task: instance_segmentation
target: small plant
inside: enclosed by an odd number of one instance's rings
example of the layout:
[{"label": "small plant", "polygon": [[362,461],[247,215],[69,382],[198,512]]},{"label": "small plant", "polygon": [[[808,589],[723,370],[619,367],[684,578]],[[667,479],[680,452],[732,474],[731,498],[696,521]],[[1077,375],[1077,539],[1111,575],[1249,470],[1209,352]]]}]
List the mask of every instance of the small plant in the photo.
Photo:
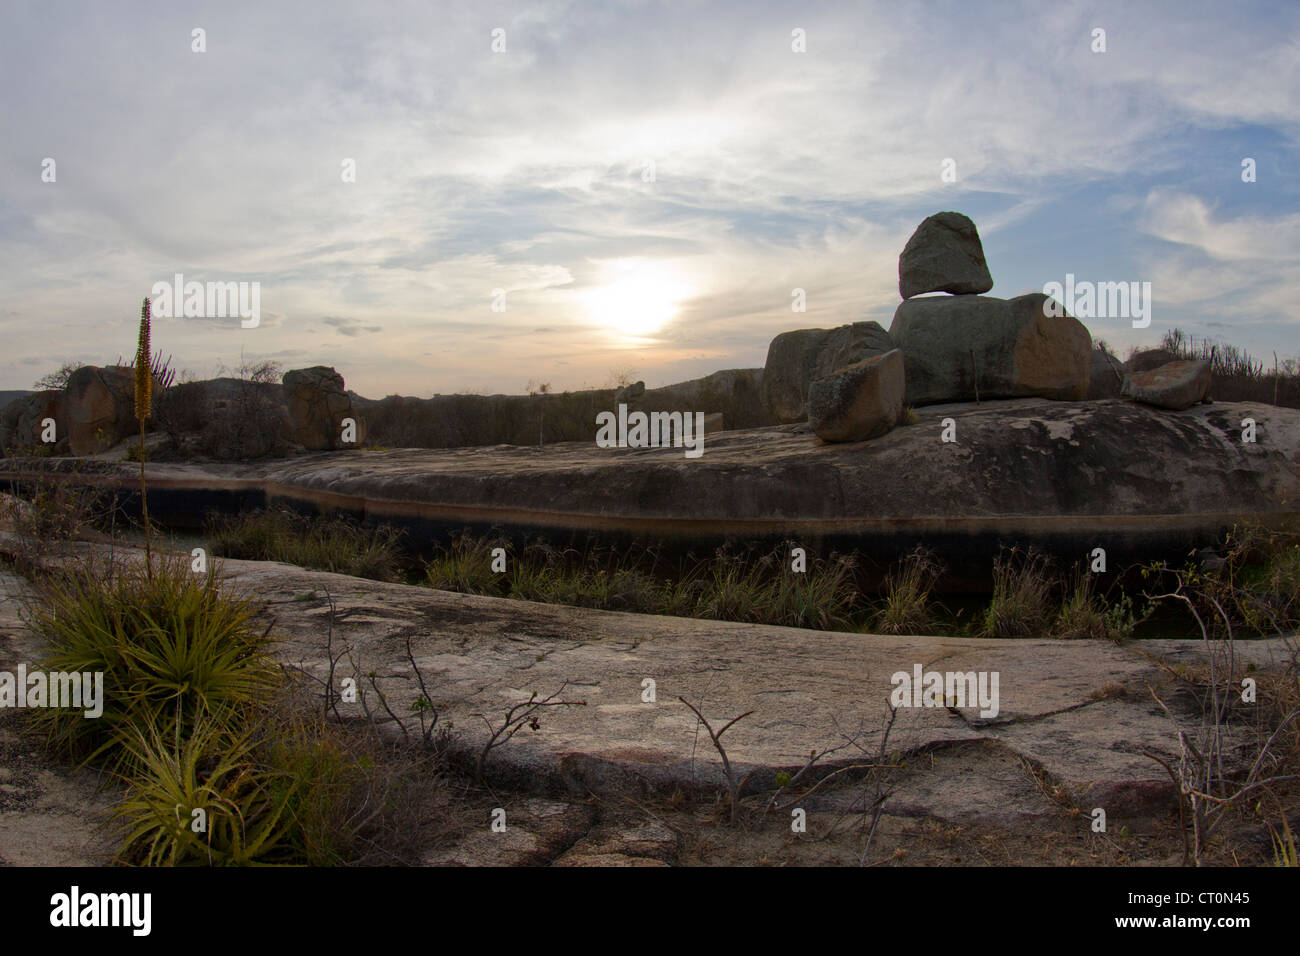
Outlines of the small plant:
[{"label": "small plant", "polygon": [[247,865],[252,863],[295,862],[287,839],[296,821],[286,812],[292,796],[304,787],[304,780],[256,767],[252,744],[246,736],[230,737],[220,719],[197,725],[188,739],[170,745],[152,726],[132,726],[122,744],[131,756],[132,773],[123,776],[128,794],[113,815],[124,829],[118,862],[148,866],[198,864],[213,865]]},{"label": "small plant", "polygon": [[985,611],[983,633],[989,637],[1027,637],[1041,634],[1051,621],[1051,601],[1052,589],[1048,559],[1034,549],[1024,552],[1014,548],[995,559],[993,578],[994,589],[989,607]]},{"label": "small plant", "polygon": [[1291,868],[1300,867],[1300,856],[1297,852],[1297,847],[1294,835],[1284,814],[1281,821],[1282,825],[1281,832],[1274,830],[1272,834],[1273,853],[1275,866]]},{"label": "small plant", "polygon": [[57,750],[76,759],[120,769],[133,759],[131,745],[156,733],[165,741],[188,740],[204,721],[226,721],[266,698],[278,672],[266,654],[267,638],[252,628],[253,607],[248,602],[221,593],[216,564],[205,578],[192,573],[186,555],[162,559],[152,575],[134,566],[103,569],[89,563],[38,581],[38,599],[28,624],[52,649],[40,666],[47,671],[103,673],[103,714],[89,721],[78,710],[51,708],[32,711],[32,720]]},{"label": "small plant", "polygon": [[[440,548],[426,566],[425,572],[428,585],[436,589],[466,593],[504,596],[506,586],[502,575],[492,570],[493,559],[491,551],[498,543],[464,533],[448,547]],[[518,575],[521,571],[523,562],[519,562],[512,573]]]},{"label": "small plant", "polygon": [[854,604],[857,594],[850,577],[852,565],[847,557],[832,556],[830,560],[814,559],[806,571],[797,574],[784,566],[775,588],[771,622],[794,627],[840,630],[849,628]]},{"label": "small plant", "polygon": [[891,570],[886,579],[886,594],[883,605],[877,612],[872,623],[872,629],[881,634],[922,634],[933,628],[936,622],[930,599],[940,568],[930,553],[919,546],[899,565]]},{"label": "small plant", "polygon": [[381,581],[393,581],[399,578],[401,531],[386,524],[370,530],[343,518],[307,518],[283,508],[228,516],[213,515],[205,522],[212,552],[216,556],[245,560],[276,561]]}]

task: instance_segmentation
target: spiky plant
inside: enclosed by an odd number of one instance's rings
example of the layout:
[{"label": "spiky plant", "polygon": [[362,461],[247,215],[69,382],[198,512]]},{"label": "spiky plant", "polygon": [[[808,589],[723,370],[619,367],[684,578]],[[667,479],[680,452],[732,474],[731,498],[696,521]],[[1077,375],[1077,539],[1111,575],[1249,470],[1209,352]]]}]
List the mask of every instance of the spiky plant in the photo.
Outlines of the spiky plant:
[{"label": "spiky plant", "polygon": [[144,526],[146,550],[146,566],[152,578],[151,532],[147,508],[147,494],[145,470],[145,441],[146,421],[151,414],[152,387],[150,333],[151,329],[151,311],[149,298],[145,297],[142,305],[138,344],[134,370],[134,393],[135,415],[140,424],[140,469],[142,522]]}]

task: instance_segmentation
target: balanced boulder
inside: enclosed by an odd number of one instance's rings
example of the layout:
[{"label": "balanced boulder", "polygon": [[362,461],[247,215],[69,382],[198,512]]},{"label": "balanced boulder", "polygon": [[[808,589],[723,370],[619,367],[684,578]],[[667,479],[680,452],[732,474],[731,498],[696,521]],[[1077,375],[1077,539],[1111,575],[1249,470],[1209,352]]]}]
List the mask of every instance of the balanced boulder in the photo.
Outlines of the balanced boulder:
[{"label": "balanced boulder", "polygon": [[937,403],[1036,396],[1059,400],[1080,401],[1088,395],[1092,359],[1091,334],[1078,320],[1066,314],[1049,315],[1044,303],[1050,300],[1043,293],[1031,293],[1008,300],[974,295],[909,299],[897,308],[889,334],[904,354],[906,370],[906,403],[915,406]]},{"label": "balanced boulder", "polygon": [[843,368],[812,382],[809,394],[809,422],[815,434],[825,442],[843,442],[864,441],[887,433],[899,423],[903,415],[905,387],[903,352],[896,349]]},{"label": "balanced boulder", "polygon": [[1141,403],[1171,410],[1184,410],[1204,400],[1208,394],[1212,378],[1209,363],[1199,360],[1181,360],[1168,363],[1150,371],[1133,373],[1126,378],[1123,390],[1125,396]]},{"label": "balanced boulder", "polygon": [[925,219],[910,237],[899,258],[899,289],[903,300],[928,292],[946,292],[956,294],[980,294],[991,290],[993,281],[987,266],[978,232],[973,221],[965,215],[954,212],[940,212]]},{"label": "balanced boulder", "polygon": [[809,387],[813,381],[841,368],[893,350],[895,346],[888,333],[877,323],[864,321],[829,329],[806,329],[781,333],[770,344],[761,384],[762,402],[771,418],[782,425],[806,419]]},{"label": "balanced boulder", "polygon": [[[344,389],[344,379],[332,367],[316,366],[311,368],[287,371],[282,378],[293,440],[308,450],[329,450],[356,446],[362,439],[361,424],[353,413],[351,399]],[[356,432],[354,443],[343,443],[344,418],[352,418]]]},{"label": "balanced boulder", "polygon": [[84,366],[71,373],[64,390],[64,402],[70,450],[74,456],[92,455],[111,448],[123,439],[139,432],[140,426],[134,416],[134,376],[131,368],[123,366],[98,367]]}]

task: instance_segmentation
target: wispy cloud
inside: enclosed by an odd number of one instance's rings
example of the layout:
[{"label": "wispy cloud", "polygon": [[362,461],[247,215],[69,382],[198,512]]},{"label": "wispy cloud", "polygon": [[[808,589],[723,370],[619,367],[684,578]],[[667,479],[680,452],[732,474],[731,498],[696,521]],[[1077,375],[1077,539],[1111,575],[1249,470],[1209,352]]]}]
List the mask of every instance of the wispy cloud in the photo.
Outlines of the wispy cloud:
[{"label": "wispy cloud", "polygon": [[[280,318],[252,331],[177,320],[161,331],[181,365],[285,353],[337,366],[361,393],[518,390],[530,376],[564,387],[603,382],[610,368],[634,365],[650,385],[723,367],[761,364],[770,337],[787,328],[875,318],[887,324],[897,301],[896,255],[918,220],[939,209],[958,208],[977,219],[1000,295],[1042,286],[1067,260],[1078,274],[1118,269],[1110,257],[1121,248],[1156,280],[1157,304],[1187,321],[1277,322],[1294,295],[1298,192],[1280,172],[1294,167],[1300,141],[1300,13],[1290,4],[869,4],[792,7],[783,4],[405,3],[362,5],[324,0],[305,13],[273,5],[195,10],[164,7],[130,20],[90,2],[0,8],[0,83],[25,93],[0,99],[0,335],[11,345],[0,359],[0,385],[26,385],[33,362],[57,367],[69,340],[107,360],[130,346],[133,305],[152,282],[179,271],[208,279],[260,281],[264,311]],[[641,261],[685,290],[671,318],[647,335],[619,334],[619,314],[595,314],[589,305],[614,260]],[[1234,180],[1241,156],[1253,154],[1270,174],[1248,188]],[[190,52],[193,27],[206,28],[207,53]],[[809,311],[791,313],[791,289],[805,289]],[[41,182],[42,158],[57,160],[57,182]],[[1089,49],[1095,27],[1107,30],[1107,52]],[[492,53],[491,30],[506,30],[506,52]],[[807,52],[791,51],[792,30],[805,30]],[[955,161],[956,182],[940,179],[943,160]]]}]

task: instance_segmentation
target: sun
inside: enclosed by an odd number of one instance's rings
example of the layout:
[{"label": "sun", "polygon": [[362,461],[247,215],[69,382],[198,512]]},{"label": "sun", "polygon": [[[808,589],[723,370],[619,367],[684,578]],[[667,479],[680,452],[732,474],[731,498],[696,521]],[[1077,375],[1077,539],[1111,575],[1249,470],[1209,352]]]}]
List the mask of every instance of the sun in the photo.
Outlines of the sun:
[{"label": "sun", "polygon": [[626,338],[650,337],[678,315],[678,304],[689,291],[676,271],[669,265],[637,258],[602,262],[601,284],[583,295],[584,307],[593,322]]}]

